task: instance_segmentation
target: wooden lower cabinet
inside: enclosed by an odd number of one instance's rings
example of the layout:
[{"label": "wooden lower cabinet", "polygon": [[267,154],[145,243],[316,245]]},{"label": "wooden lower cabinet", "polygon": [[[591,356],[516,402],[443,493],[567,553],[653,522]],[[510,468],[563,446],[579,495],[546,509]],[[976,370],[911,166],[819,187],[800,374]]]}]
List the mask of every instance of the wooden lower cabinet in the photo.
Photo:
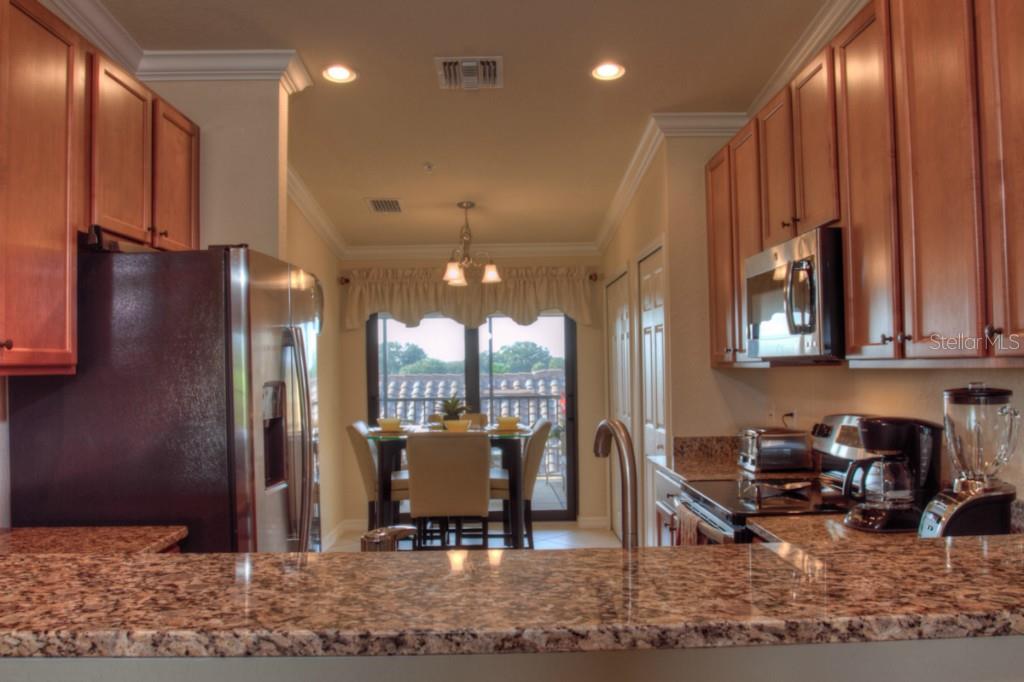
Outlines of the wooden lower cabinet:
[{"label": "wooden lower cabinet", "polygon": [[73,158],[74,88],[77,36],[57,18],[32,0],[0,0],[0,195],[0,374],[66,373],[76,362],[75,323],[75,260],[71,178]]},{"label": "wooden lower cabinet", "polygon": [[705,171],[707,194],[707,228],[709,283],[710,357],[713,364],[730,364],[735,358],[734,271],[734,259],[731,210],[729,149],[725,146],[707,163]]},{"label": "wooden lower cabinet", "polygon": [[900,357],[903,348],[895,339],[901,330],[901,306],[899,286],[899,243],[892,91],[888,0],[873,0],[831,43],[835,62],[838,135],[838,158],[843,236],[846,356],[851,359]]},{"label": "wooden lower cabinet", "polygon": [[986,355],[986,348],[977,342],[986,324],[982,218],[978,133],[973,4],[972,0],[892,0],[893,61],[901,239],[904,352],[908,358],[966,358]]},{"label": "wooden lower cabinet", "polygon": [[975,0],[975,18],[979,79],[980,128],[982,144],[982,175],[986,228],[989,307],[986,334],[990,344],[989,352],[997,356],[1024,356],[1024,81],[1020,72],[1024,59],[1024,3],[1019,0]]},{"label": "wooden lower cabinet", "polygon": [[156,100],[154,107],[153,185],[152,189],[153,207],[153,246],[168,250],[187,250],[199,248],[199,127],[163,100]]},{"label": "wooden lower cabinet", "polygon": [[831,47],[827,47],[794,78],[791,84],[792,98],[794,177],[797,233],[801,233],[833,223],[840,218],[840,205],[837,175],[835,90],[834,82],[833,55]]}]

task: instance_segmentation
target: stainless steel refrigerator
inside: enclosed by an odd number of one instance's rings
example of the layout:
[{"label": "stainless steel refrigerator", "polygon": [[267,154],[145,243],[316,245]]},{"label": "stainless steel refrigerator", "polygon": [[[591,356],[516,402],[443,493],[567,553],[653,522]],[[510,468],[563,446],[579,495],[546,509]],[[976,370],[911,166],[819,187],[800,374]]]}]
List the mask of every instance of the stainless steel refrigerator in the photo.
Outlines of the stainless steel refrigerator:
[{"label": "stainless steel refrigerator", "polygon": [[323,316],[322,291],[316,277],[292,265],[243,247],[214,247],[209,250],[177,253],[119,253],[83,251],[79,257],[78,320],[79,365],[75,376],[13,378],[9,384],[13,525],[187,524],[186,551],[320,551],[316,340]]}]

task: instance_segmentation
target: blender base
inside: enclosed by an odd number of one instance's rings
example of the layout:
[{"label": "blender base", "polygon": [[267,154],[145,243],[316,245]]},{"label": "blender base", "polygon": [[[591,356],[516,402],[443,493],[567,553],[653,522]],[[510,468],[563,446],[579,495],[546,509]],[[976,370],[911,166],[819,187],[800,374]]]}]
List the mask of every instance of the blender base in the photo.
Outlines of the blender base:
[{"label": "blender base", "polygon": [[1011,532],[1012,506],[1016,496],[1016,487],[1001,481],[994,481],[988,488],[978,489],[943,490],[929,503],[921,520],[919,535],[926,538],[933,538],[950,536],[989,535],[1007,534]]},{"label": "blender base", "polygon": [[917,531],[922,517],[922,513],[919,507],[888,508],[872,507],[862,504],[854,507],[849,511],[844,519],[844,525],[851,528],[868,532],[885,533],[904,533]]}]

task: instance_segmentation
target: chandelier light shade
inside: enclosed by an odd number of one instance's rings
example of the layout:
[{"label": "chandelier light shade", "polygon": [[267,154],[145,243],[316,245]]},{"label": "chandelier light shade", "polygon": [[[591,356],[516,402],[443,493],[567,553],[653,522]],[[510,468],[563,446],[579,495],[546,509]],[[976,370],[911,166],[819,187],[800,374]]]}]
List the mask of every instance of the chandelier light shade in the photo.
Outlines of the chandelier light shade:
[{"label": "chandelier light shade", "polygon": [[498,283],[502,281],[496,265],[492,262],[488,262],[485,266],[482,278],[482,283]]},{"label": "chandelier light shade", "polygon": [[468,211],[476,206],[473,201],[460,201],[456,205],[464,211],[464,223],[460,235],[460,244],[452,253],[446,265],[443,280],[451,286],[468,286],[466,275],[467,270],[471,269],[478,270],[483,267],[482,283],[486,284],[497,283],[502,281],[496,265],[485,254],[481,254],[486,266],[476,261],[471,255],[472,234],[470,228],[468,218]]},{"label": "chandelier light shade", "polygon": [[454,254],[452,258],[447,264],[443,279],[447,282],[452,282],[460,279],[464,279],[462,269],[458,262],[454,260]]}]

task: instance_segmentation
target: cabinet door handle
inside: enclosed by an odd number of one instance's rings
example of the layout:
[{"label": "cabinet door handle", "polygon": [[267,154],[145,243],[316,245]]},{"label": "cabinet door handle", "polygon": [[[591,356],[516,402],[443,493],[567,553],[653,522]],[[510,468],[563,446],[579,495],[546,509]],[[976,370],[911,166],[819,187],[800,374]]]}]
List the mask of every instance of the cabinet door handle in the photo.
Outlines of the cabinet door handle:
[{"label": "cabinet door handle", "polygon": [[163,237],[168,237],[169,235],[169,231],[167,230],[163,230],[158,232],[158,236]]},{"label": "cabinet door handle", "polygon": [[884,345],[894,341],[894,337],[882,333],[881,336],[881,343]]},{"label": "cabinet door handle", "polygon": [[985,336],[990,342],[995,340],[998,337],[1003,335],[1004,331],[1002,327],[996,327],[991,324],[987,324],[984,328],[983,332]]},{"label": "cabinet door handle", "polygon": [[781,223],[781,227],[786,228],[791,227],[793,223],[786,221],[782,221]]},{"label": "cabinet door handle", "polygon": [[901,332],[897,334],[897,341],[901,343],[910,341],[914,340],[912,334],[909,334]]},{"label": "cabinet door handle", "polygon": [[13,340],[8,338],[0,342],[0,349],[12,350],[14,346]]}]

